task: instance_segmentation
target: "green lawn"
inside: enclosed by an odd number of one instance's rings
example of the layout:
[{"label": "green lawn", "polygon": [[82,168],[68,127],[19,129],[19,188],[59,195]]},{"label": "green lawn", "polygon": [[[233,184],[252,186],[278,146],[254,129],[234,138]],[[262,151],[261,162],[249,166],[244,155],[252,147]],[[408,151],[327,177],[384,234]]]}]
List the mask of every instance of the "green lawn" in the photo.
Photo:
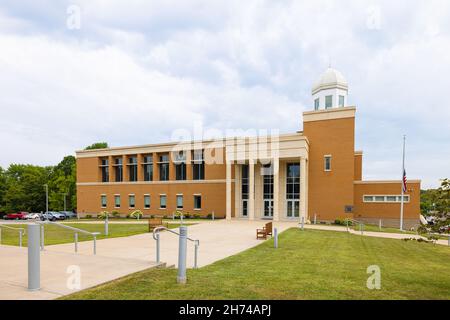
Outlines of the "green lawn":
[{"label": "green lawn", "polygon": [[[64,299],[227,299],[235,300],[244,299],[450,299],[450,248],[431,244],[399,240],[364,237],[341,232],[290,229],[279,236],[280,249],[274,249],[272,239],[256,247],[197,270],[188,269],[188,282],[185,286],[176,284],[176,269],[149,269],[103,285],[64,297]],[[378,265],[381,269],[381,290],[367,290],[366,281],[369,276],[366,271],[369,265]]]},{"label": "green lawn", "polygon": [[[63,223],[66,225],[92,232],[98,232],[102,233],[96,237],[99,239],[121,237],[129,236],[148,232],[148,224],[118,224],[120,223],[109,224],[109,237],[104,236],[104,224],[84,223]],[[69,243],[74,241],[74,232],[54,225],[45,225],[45,245],[52,245],[56,244]],[[2,228],[2,239],[1,244],[8,245],[19,245],[19,237],[17,231]],[[78,238],[79,241],[85,241],[92,240],[92,236],[79,233]],[[24,228],[26,231],[27,225],[23,224],[11,224],[10,226],[17,228]],[[177,223],[169,224],[169,228],[175,228],[180,225]],[[23,246],[27,246],[27,234],[23,238]]]}]

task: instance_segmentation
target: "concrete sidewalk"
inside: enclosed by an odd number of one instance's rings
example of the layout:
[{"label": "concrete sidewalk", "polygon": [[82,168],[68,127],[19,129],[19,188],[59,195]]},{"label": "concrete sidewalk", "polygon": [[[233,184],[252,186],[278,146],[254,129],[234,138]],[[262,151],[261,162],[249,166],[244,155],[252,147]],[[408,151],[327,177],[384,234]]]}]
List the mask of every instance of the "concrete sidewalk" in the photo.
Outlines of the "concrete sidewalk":
[{"label": "concrete sidewalk", "polygon": [[[139,260],[114,258],[110,257],[79,254],[59,252],[51,250],[45,250],[41,252],[41,291],[31,292],[27,290],[27,248],[22,248],[11,246],[0,246],[0,300],[47,299],[52,299],[119,278],[128,274],[136,272],[156,266],[154,262]],[[81,278],[81,289],[71,289],[68,285],[68,280],[70,286],[71,273],[68,273],[70,265],[79,267]]]},{"label": "concrete sidewalk", "polygon": [[[0,299],[52,299],[78,291],[67,287],[67,282],[70,276],[67,272],[68,267],[74,265],[80,267],[81,275],[81,290],[139,271],[156,266],[156,242],[150,233],[146,233],[127,237],[97,240],[97,256],[92,255],[92,241],[78,242],[78,254],[74,253],[74,243],[48,246],[41,254],[41,282],[42,290],[35,292],[27,292],[27,248],[21,248],[10,246],[0,246]],[[207,223],[196,224],[188,227],[188,237],[200,240],[198,259],[199,267],[207,265],[260,244],[262,240],[256,240],[256,229],[261,227],[267,222],[263,221],[215,221]],[[176,265],[178,258],[178,236],[168,232],[161,232],[161,261],[171,265]],[[192,268],[194,261],[194,246],[192,242],[188,242],[188,268]],[[274,223],[280,232],[297,225],[296,223],[281,223]]]}]

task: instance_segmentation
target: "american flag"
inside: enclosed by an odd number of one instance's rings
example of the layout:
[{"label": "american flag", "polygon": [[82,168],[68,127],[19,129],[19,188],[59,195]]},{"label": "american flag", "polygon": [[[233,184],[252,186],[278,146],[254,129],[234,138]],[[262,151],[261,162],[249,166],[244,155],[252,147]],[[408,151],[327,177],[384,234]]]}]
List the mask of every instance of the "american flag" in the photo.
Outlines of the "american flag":
[{"label": "american flag", "polygon": [[402,183],[403,192],[406,193],[407,191],[407,182],[406,171],[404,168],[403,172],[403,176]]}]

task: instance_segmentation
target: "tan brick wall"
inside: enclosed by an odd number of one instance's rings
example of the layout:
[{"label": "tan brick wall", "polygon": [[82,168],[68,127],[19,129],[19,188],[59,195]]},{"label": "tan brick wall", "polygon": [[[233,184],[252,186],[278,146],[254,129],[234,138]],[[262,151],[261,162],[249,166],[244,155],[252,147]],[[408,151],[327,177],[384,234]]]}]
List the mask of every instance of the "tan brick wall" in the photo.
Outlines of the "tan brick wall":
[{"label": "tan brick wall", "polygon": [[355,154],[354,159],[354,181],[361,181],[362,179],[362,163],[363,155],[361,154]]},{"label": "tan brick wall", "polygon": [[[226,164],[205,164],[205,181],[190,181],[193,177],[191,164],[186,165],[188,181],[175,181],[175,166],[171,162],[169,171],[170,181],[166,182],[159,182],[159,171],[156,154],[154,154],[154,181],[150,183],[143,181],[143,171],[141,167],[142,155],[138,153],[138,183],[127,182],[128,177],[127,162],[128,156],[123,156],[124,162],[123,170],[125,182],[121,183],[101,183],[100,157],[77,158],[77,182],[82,184],[77,186],[77,209],[81,216],[88,214],[96,214],[101,211],[106,210],[110,212],[114,210],[118,211],[124,215],[134,210],[128,208],[128,194],[135,194],[136,208],[143,211],[145,215],[171,215],[176,209],[176,194],[183,194],[184,212],[194,213],[205,216],[214,211],[216,217],[225,217],[226,201]],[[194,194],[202,194],[202,210],[194,210]],[[159,194],[167,194],[167,209],[159,209]],[[144,209],[144,194],[151,194],[151,209]],[[121,209],[114,208],[114,194],[121,194]],[[101,194],[107,194],[107,208],[101,208]],[[113,157],[110,156],[110,182],[114,182],[114,170],[111,164]],[[234,203],[234,183],[232,183],[232,203]],[[231,213],[234,217],[234,207]],[[231,176],[234,177],[234,168]]]},{"label": "tan brick wall", "polygon": [[[141,184],[113,185],[79,186],[77,191],[78,203],[78,211],[82,217],[87,214],[96,214],[104,210],[110,212],[117,211],[124,215],[131,213],[134,210],[141,210],[146,215],[171,215],[176,209],[176,194],[183,194],[183,212],[193,214],[198,214],[205,216],[214,211],[216,217],[225,217],[225,183],[188,183],[184,184],[149,184],[145,185]],[[194,210],[194,194],[201,194],[202,198],[202,210]],[[166,194],[167,198],[167,209],[159,209],[160,194]],[[129,194],[135,194],[136,209],[130,209],[128,205],[128,198]],[[149,194],[151,197],[151,209],[144,209],[144,194]],[[121,208],[114,208],[114,194],[120,194],[121,198]],[[101,194],[107,194],[107,208],[101,208]]]},{"label": "tan brick wall", "polygon": [[[354,204],[355,202],[354,215],[355,219],[359,220],[376,221],[377,225],[379,219],[392,222],[389,226],[399,226],[398,222],[400,215],[400,203],[371,203],[363,202],[363,195],[401,195],[401,181],[394,183],[382,183],[378,182],[368,183],[355,183],[355,195]],[[408,184],[408,192],[404,194],[410,196],[410,202],[404,204],[404,219],[408,221],[409,224],[419,223],[420,219],[420,182],[412,182]]]},{"label": "tan brick wall", "polygon": [[[308,139],[310,144],[309,155],[309,196],[308,207],[309,217],[313,217],[317,214],[317,220],[333,220],[337,217],[345,216],[345,205],[353,205],[353,187],[355,162],[354,155],[354,117],[318,121],[304,122],[304,134]],[[324,155],[332,155],[332,172],[324,172]]]}]

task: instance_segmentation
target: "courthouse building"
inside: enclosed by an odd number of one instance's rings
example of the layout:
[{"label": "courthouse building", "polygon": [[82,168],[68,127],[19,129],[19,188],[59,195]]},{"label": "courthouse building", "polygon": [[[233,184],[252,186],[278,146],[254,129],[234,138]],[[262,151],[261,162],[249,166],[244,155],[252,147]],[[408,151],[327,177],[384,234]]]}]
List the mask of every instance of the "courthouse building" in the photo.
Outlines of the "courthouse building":
[{"label": "courthouse building", "polygon": [[[77,162],[77,206],[79,215],[95,215],[101,211],[118,212],[124,216],[135,210],[141,210],[145,216],[171,216],[177,211],[192,215],[206,216],[213,213],[218,218],[235,219],[287,221],[313,220],[331,222],[336,219],[351,218],[377,224],[381,218],[384,226],[399,226],[402,180],[384,181],[365,181],[362,176],[363,152],[355,150],[355,120],[356,108],[347,105],[348,83],[339,71],[329,68],[312,88],[312,110],[303,113],[303,127],[297,132],[277,136],[228,138],[220,141],[175,142],[80,151],[76,152]],[[409,180],[404,198],[404,227],[411,227],[419,224],[420,208],[420,180]]]}]

